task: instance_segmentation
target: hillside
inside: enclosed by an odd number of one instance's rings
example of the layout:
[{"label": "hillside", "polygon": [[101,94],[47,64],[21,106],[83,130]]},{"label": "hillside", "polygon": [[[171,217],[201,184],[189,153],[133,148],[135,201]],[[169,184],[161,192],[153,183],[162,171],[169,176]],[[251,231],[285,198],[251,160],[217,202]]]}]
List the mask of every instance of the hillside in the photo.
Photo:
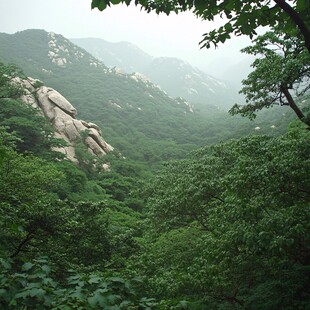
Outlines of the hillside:
[{"label": "hillside", "polygon": [[[50,124],[35,105],[44,106],[44,116],[54,115],[51,119],[60,121],[58,110],[66,111],[74,120],[66,118],[62,126],[77,125],[74,108],[55,92],[34,80],[22,80],[28,85],[26,94],[12,79],[23,79],[22,72],[15,67],[0,64],[0,225],[2,234],[0,240],[0,280],[2,287],[0,294],[0,307],[4,309],[69,309],[78,307],[84,309],[180,309],[185,307],[189,309],[236,309],[229,299],[232,291],[246,305],[259,305],[250,309],[308,309],[308,279],[304,272],[307,268],[309,242],[309,168],[309,133],[300,122],[292,123],[287,134],[277,137],[252,135],[199,149],[182,160],[169,161],[152,179],[142,181],[136,166],[129,166],[127,160],[112,163],[112,170],[103,172],[87,165],[77,166],[52,150],[62,143],[53,138]],[[20,100],[21,95],[27,96],[29,105]],[[289,290],[295,297],[287,296]],[[96,126],[88,124],[90,129]]]},{"label": "hillside", "polygon": [[[260,118],[254,123],[242,118],[232,117],[213,106],[203,105],[195,108],[184,100],[171,98],[156,86],[138,74],[124,74],[107,67],[100,61],[62,36],[42,30],[26,30],[12,35],[0,34],[0,60],[5,63],[14,63],[21,67],[27,75],[37,78],[58,91],[72,103],[80,113],[79,117],[98,124],[104,134],[104,138],[126,157],[153,165],[164,160],[183,157],[189,152],[198,147],[234,137],[239,137],[250,132],[255,132],[254,128],[260,126],[260,133],[269,133],[276,134],[285,128],[285,123],[278,120],[282,117],[282,110],[269,115],[267,123],[264,118]],[[271,129],[270,125],[277,125],[275,130]]]},{"label": "hillside", "polygon": [[[41,81],[30,78],[24,79],[16,77],[11,81],[16,85],[21,88],[23,94],[20,99],[26,104],[38,110],[40,115],[48,120],[54,131],[53,136],[57,139],[61,139],[67,144],[61,147],[53,148],[53,150],[62,153],[66,158],[79,166],[83,164],[79,160],[77,153],[78,146],[84,148],[89,157],[89,165],[96,165],[104,156],[113,151],[113,147],[106,142],[103,138],[100,130],[96,124],[86,122],[76,118],[77,111],[68,100],[55,90],[49,87],[44,86]],[[102,164],[102,168],[106,170],[110,168],[108,164]]]},{"label": "hillside", "polygon": [[243,99],[238,94],[237,88],[231,86],[228,82],[224,82],[213,77],[207,74],[201,70],[180,59],[171,57],[153,57],[145,52],[135,45],[128,42],[122,42],[112,43],[102,39],[84,38],[79,39],[69,39],[74,43],[83,48],[104,62],[107,66],[119,68],[127,73],[140,72],[153,82],[158,85],[171,96],[184,98],[192,103],[199,103],[218,106],[226,110],[234,104]]},{"label": "hillside", "polygon": [[115,66],[128,73],[137,72],[143,72],[144,68],[148,66],[152,61],[154,57],[148,54],[141,49],[135,45],[129,42],[119,42],[113,43],[102,39],[96,38],[82,38],[78,39],[70,39],[70,41],[79,46],[83,48],[93,55],[98,59],[102,61],[109,67],[113,67]]}]

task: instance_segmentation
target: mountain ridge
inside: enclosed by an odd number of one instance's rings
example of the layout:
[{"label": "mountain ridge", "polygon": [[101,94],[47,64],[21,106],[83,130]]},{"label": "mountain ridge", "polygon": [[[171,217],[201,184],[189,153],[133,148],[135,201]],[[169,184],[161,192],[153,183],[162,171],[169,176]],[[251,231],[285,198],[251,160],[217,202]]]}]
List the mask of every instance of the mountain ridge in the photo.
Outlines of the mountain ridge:
[{"label": "mountain ridge", "polygon": [[[10,35],[0,35],[0,61],[7,63],[14,63],[23,69],[26,75],[41,80],[47,85],[55,89],[71,102],[73,102],[82,119],[88,122],[96,123],[104,133],[106,139],[126,158],[155,166],[164,160],[183,158],[190,152],[199,147],[218,142],[224,139],[239,137],[251,131],[258,125],[261,129],[261,133],[269,133],[271,124],[265,123],[257,119],[254,123],[244,118],[229,116],[218,107],[204,104],[194,105],[182,98],[173,98],[140,74],[127,74],[120,72],[115,68],[109,68],[99,60],[61,35],[56,34],[42,30],[27,30]],[[274,122],[273,116],[269,121]]]},{"label": "mountain ridge", "polygon": [[237,90],[228,83],[218,79],[193,66],[189,63],[176,57],[155,57],[148,54],[137,46],[129,42],[120,42],[112,43],[103,39],[93,38],[82,38],[78,39],[69,39],[73,42],[94,55],[108,66],[113,67],[115,66],[128,73],[133,72],[139,72],[146,76],[154,83],[158,85],[171,96],[178,97],[182,97],[192,103],[209,104],[216,105],[226,110],[236,102],[242,100]]}]

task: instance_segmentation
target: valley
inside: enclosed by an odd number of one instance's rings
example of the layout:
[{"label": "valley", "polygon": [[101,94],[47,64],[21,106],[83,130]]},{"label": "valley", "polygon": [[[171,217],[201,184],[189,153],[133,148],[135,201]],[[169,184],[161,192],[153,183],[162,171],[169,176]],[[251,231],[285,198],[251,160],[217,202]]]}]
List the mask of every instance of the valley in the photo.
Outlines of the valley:
[{"label": "valley", "polygon": [[[215,78],[181,59],[170,57],[153,57],[129,42],[111,43],[102,39],[69,39],[60,34],[37,29],[29,29],[10,34],[0,32],[0,232],[0,309],[127,309],[131,310],[150,309],[228,309],[285,309],[308,309],[309,297],[307,268],[309,257],[309,196],[310,142],[307,124],[309,101],[307,89],[294,98],[306,117],[297,118],[289,104],[261,102],[258,109],[238,94],[236,87]],[[309,54],[302,54],[303,67],[309,68]],[[277,74],[277,67],[272,68],[275,72],[256,80],[265,81]],[[238,114],[239,110],[252,120]],[[263,87],[257,93],[265,95]],[[235,103],[234,113],[228,113]]]}]

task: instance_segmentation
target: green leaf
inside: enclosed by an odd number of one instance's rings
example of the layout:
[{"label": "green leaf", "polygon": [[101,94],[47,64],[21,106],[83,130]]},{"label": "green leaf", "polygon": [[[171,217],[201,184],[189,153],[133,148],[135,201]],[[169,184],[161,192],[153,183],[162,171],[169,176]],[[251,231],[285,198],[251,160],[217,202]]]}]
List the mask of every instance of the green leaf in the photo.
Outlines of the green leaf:
[{"label": "green leaf", "polygon": [[98,305],[103,306],[101,307],[106,306],[108,305],[107,300],[107,298],[103,296],[98,292],[95,292],[94,296],[89,297],[88,300],[89,304],[93,307],[96,307]]},{"label": "green leaf", "polygon": [[50,273],[51,269],[48,265],[44,265],[40,268],[47,274]]},{"label": "green leaf", "polygon": [[45,290],[44,290],[41,288],[34,288],[30,290],[29,295],[32,297],[41,297],[46,294]]},{"label": "green leaf", "polygon": [[117,277],[112,277],[108,279],[111,280],[109,281],[121,283],[125,284],[125,280],[123,278]]},{"label": "green leaf", "polygon": [[99,282],[103,279],[101,277],[95,276],[91,276],[88,282],[90,283],[88,284],[101,283]]},{"label": "green leaf", "polygon": [[28,296],[29,296],[30,293],[29,290],[25,290],[21,292],[16,294],[15,296],[15,300],[16,299],[22,298],[22,299]]},{"label": "green leaf", "polygon": [[0,257],[0,262],[4,269],[8,270],[11,269],[11,265],[10,262],[1,258]]},{"label": "green leaf", "polygon": [[0,296],[4,296],[7,292],[7,290],[5,289],[0,289]]},{"label": "green leaf", "polygon": [[230,23],[226,23],[224,26],[225,30],[228,32],[232,32],[233,30],[232,24]]},{"label": "green leaf", "polygon": [[105,0],[93,0],[91,4],[91,9],[97,8],[101,11],[102,11],[106,8],[107,4],[106,4]]},{"label": "green leaf", "polygon": [[31,268],[35,265],[29,262],[27,262],[23,264],[22,269],[23,271],[27,271],[31,269]]},{"label": "green leaf", "polygon": [[91,9],[97,8],[100,2],[100,0],[92,0],[91,5]]}]

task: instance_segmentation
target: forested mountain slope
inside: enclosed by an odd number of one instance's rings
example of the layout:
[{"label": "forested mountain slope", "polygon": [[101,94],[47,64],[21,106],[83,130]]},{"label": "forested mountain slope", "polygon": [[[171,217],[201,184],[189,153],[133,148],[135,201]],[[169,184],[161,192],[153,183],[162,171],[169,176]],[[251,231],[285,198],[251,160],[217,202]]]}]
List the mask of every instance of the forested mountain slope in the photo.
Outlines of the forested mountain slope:
[{"label": "forested mountain slope", "polygon": [[[152,83],[137,74],[123,74],[107,67],[100,61],[62,36],[42,30],[26,30],[12,35],[0,34],[0,60],[6,63],[12,62],[20,66],[24,70],[25,74],[39,79],[65,96],[78,110],[81,118],[98,124],[104,133],[106,139],[127,158],[146,162],[150,164],[173,158],[181,158],[197,147],[233,137],[237,137],[251,132],[255,132],[254,128],[258,126],[262,129],[258,132],[278,133],[285,127],[285,123],[279,121],[282,117],[283,110],[269,114],[269,121],[259,117],[255,124],[247,120],[230,116],[213,106],[203,105],[196,108],[184,100],[171,98]],[[272,124],[277,128],[271,129]]]},{"label": "forested mountain slope", "polygon": [[136,72],[140,72],[153,82],[158,85],[171,96],[184,98],[192,103],[212,104],[220,107],[227,110],[234,102],[242,100],[242,97],[238,95],[238,90],[226,82],[221,81],[207,74],[201,70],[180,59],[171,57],[153,57],[143,51],[133,44],[126,42],[111,43],[101,39],[82,38],[80,39],[71,39],[72,42],[82,47],[102,61],[107,65],[113,67],[115,66],[128,73]]},{"label": "forested mountain slope", "polygon": [[[0,309],[149,309],[168,310],[177,309],[254,310],[293,309],[308,310],[309,306],[310,174],[309,131],[303,122],[296,121],[287,126],[287,118],[281,117],[284,110],[269,110],[254,123],[238,118],[228,116],[216,108],[194,107],[182,100],[173,100],[150,83],[134,75],[122,75],[110,70],[86,52],[72,45],[62,37],[42,31],[27,31],[17,36],[26,37],[15,42],[14,36],[3,36],[8,43],[1,53],[1,60],[12,59],[23,64],[35,76],[51,81],[76,106],[76,101],[85,116],[99,121],[106,139],[108,132],[112,138],[106,140],[114,146],[117,141],[123,148],[123,154],[106,155],[111,162],[111,170],[103,172],[88,164],[85,149],[79,149],[79,153],[87,160],[78,167],[53,150],[64,142],[54,137],[51,125],[39,110],[21,101],[20,96],[31,96],[11,80],[24,77],[22,71],[15,66],[0,65]],[[184,153],[200,144],[243,135],[247,136],[199,148],[183,159],[166,162],[160,170],[150,172],[150,166],[166,159],[183,157]],[[15,49],[24,45],[27,52],[15,58]],[[31,39],[37,48],[43,43],[49,46],[42,51],[31,48]],[[36,88],[43,89],[48,88],[32,80]],[[68,112],[75,116],[75,109],[69,105]],[[30,88],[31,95],[42,95]],[[56,100],[53,91],[48,98]],[[247,135],[263,132],[269,135]],[[287,133],[279,134],[285,128]]]},{"label": "forested mountain slope", "polygon": [[125,72],[129,73],[138,72],[143,72],[144,68],[150,64],[154,58],[154,57],[145,52],[137,46],[129,42],[120,42],[114,43],[107,41],[103,39],[95,38],[81,38],[71,39],[70,37],[70,41],[79,46],[83,48],[110,67],[115,67],[119,68]]}]

